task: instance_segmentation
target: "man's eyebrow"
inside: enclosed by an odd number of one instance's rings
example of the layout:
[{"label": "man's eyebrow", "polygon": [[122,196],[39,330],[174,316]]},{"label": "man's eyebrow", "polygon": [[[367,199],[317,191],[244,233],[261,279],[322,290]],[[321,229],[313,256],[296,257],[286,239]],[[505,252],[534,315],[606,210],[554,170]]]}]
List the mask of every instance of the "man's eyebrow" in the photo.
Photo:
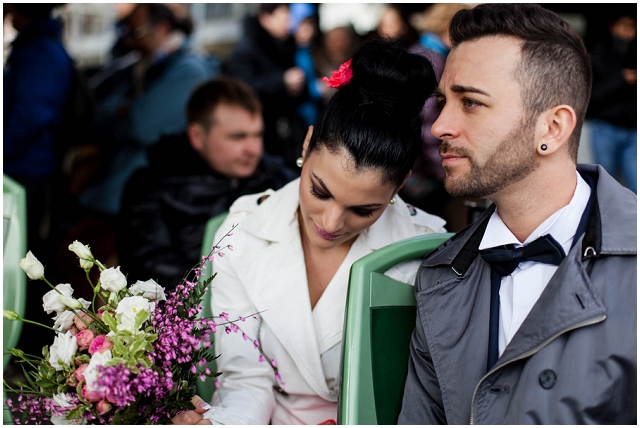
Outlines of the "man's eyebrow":
[{"label": "man's eyebrow", "polygon": [[490,96],[487,92],[475,87],[470,86],[456,85],[452,85],[451,90],[456,93],[467,93],[465,92],[476,93],[481,94],[486,96]]},{"label": "man's eyebrow", "polygon": [[[312,175],[318,182],[318,183],[323,189],[329,197],[333,197],[333,196],[326,186],[324,182],[314,173],[312,173]],[[381,203],[369,203],[371,204],[356,205],[348,207],[351,208],[378,208],[384,205]]]}]

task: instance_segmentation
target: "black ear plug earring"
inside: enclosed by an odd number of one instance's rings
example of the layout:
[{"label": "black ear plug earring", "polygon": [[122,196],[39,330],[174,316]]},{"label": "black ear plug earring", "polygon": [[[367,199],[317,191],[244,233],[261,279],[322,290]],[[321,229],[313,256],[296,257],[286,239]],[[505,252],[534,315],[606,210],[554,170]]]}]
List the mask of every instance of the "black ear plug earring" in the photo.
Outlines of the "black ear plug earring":
[{"label": "black ear plug earring", "polygon": [[542,144],[541,146],[541,150],[545,151],[547,150],[547,146],[546,144]]}]

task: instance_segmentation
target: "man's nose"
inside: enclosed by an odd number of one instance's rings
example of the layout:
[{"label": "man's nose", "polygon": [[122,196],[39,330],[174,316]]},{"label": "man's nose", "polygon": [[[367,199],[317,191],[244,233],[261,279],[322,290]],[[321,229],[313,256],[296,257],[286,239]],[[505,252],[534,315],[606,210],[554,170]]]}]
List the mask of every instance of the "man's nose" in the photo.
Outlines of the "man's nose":
[{"label": "man's nose", "polygon": [[455,138],[458,134],[459,121],[456,118],[452,107],[450,107],[445,104],[436,120],[431,127],[431,132],[434,137],[441,140],[445,140]]}]

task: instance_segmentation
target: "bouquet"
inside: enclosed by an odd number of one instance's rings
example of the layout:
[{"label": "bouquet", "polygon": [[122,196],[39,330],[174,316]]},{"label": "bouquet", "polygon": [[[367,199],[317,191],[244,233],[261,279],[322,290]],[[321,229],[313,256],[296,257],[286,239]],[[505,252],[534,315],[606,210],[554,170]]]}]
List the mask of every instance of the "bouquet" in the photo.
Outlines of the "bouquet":
[{"label": "bouquet", "polygon": [[[29,355],[15,348],[9,351],[21,365],[27,382],[16,382],[17,389],[4,382],[5,390],[19,395],[15,404],[10,398],[7,402],[16,423],[93,424],[167,424],[178,412],[194,408],[190,401],[195,392],[195,381],[217,376],[206,365],[216,358],[209,351],[212,345],[210,336],[219,326],[213,318],[223,318],[227,333],[242,331],[236,323],[247,317],[232,321],[226,313],[209,319],[200,317],[202,299],[215,275],[203,280],[206,262],[213,260],[214,256],[223,256],[222,249],[232,249],[230,245],[221,248],[218,242],[207,256],[189,272],[175,290],[165,295],[164,289],[153,280],[139,281],[130,286],[120,267],[108,268],[94,258],[88,246],[76,241],[69,247],[78,257],[93,291],[93,301],[73,298],[73,289],[70,284],[59,284],[55,287],[45,278],[43,266],[30,251],[19,264],[31,280],[43,280],[53,289],[43,296],[43,308],[48,313],[55,313],[53,328],[57,333],[53,345],[43,347],[43,357]],[[14,312],[4,310],[4,319],[29,322]],[[100,270],[99,282],[93,285],[88,272],[95,266]],[[99,295],[105,303],[96,309],[96,299]],[[231,236],[234,226],[226,236]]]}]

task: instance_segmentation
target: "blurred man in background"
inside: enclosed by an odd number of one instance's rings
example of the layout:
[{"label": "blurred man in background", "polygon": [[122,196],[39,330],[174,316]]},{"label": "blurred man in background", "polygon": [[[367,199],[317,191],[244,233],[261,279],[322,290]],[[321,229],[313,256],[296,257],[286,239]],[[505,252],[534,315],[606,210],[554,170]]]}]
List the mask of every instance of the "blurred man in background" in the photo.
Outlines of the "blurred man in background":
[{"label": "blurred man in background", "polygon": [[137,171],[128,183],[123,197],[117,241],[121,264],[130,277],[142,280],[153,279],[168,290],[173,289],[188,271],[200,261],[202,242],[206,223],[212,217],[227,210],[235,199],[243,195],[281,187],[297,175],[286,167],[281,159],[263,153],[263,133],[262,106],[255,92],[245,83],[231,77],[222,77],[204,83],[195,90],[187,105],[188,126],[185,133],[166,137],[149,149],[149,167]]}]

